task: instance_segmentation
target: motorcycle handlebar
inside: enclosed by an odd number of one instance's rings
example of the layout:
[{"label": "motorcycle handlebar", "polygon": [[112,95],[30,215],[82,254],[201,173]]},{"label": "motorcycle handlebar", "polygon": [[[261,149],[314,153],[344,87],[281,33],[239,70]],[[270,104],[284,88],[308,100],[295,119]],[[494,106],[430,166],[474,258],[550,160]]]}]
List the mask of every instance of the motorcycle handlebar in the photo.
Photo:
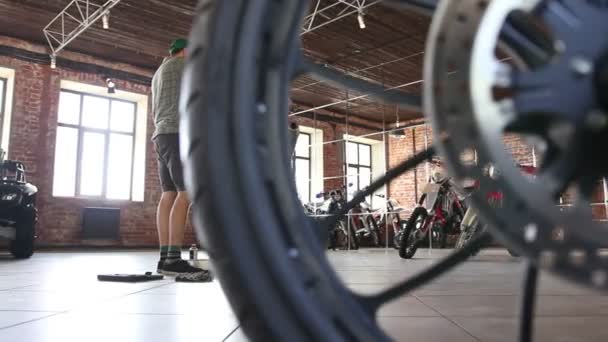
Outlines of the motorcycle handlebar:
[{"label": "motorcycle handlebar", "polygon": [[353,185],[353,183],[348,183],[348,185],[342,186],[340,188],[332,190],[325,192],[321,192],[316,195],[316,198],[321,198],[329,195],[335,192],[339,191],[344,190],[348,187],[352,187]]}]

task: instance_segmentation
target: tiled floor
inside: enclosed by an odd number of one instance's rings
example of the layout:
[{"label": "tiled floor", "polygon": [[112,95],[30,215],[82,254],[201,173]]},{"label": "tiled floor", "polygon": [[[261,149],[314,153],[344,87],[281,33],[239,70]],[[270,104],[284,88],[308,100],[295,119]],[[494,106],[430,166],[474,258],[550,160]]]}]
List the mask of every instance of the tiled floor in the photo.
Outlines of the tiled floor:
[{"label": "tiled floor", "polygon": [[[217,281],[204,284],[175,283],[169,279],[141,284],[103,283],[95,280],[98,273],[132,273],[152,271],[157,258],[155,251],[110,251],[106,252],[53,252],[37,253],[31,260],[15,261],[7,256],[0,256],[0,341],[54,342],[89,341],[225,341],[242,342],[247,340],[225,298]],[[433,282],[383,307],[378,314],[378,322],[395,340],[428,342],[503,341],[516,341],[517,321],[523,267],[520,261],[497,249],[489,250]],[[536,323],[536,341],[574,342],[579,341],[608,341],[608,297],[560,280],[553,276],[542,274]],[[447,251],[420,251],[414,260],[400,260],[393,250],[362,250],[355,252],[330,252],[329,257],[346,284],[357,292],[372,293],[397,282],[437,261]]]}]

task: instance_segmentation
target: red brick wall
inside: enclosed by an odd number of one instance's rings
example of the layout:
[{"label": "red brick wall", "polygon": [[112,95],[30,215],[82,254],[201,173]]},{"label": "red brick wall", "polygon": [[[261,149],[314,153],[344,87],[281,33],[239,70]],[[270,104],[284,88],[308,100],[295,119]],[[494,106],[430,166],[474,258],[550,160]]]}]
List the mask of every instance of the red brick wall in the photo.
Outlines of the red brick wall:
[{"label": "red brick wall", "polygon": [[[9,158],[22,161],[26,164],[28,180],[39,187],[38,205],[39,209],[38,245],[61,245],[106,244],[126,246],[156,246],[158,242],[155,221],[156,207],[160,194],[160,190],[154,149],[150,139],[153,128],[152,112],[148,116],[146,159],[145,194],[144,203],[57,198],[52,197],[52,188],[54,153],[58,103],[61,80],[70,80],[94,85],[105,86],[100,75],[91,74],[58,68],[53,70],[47,65],[35,64],[0,55],[0,66],[15,69],[15,87],[9,151]],[[108,241],[83,241],[82,236],[82,209],[88,206],[121,208],[120,240],[112,242]],[[150,95],[150,87],[121,80],[116,80],[118,89],[141,94]],[[112,64],[79,55],[76,60],[107,66]],[[192,228],[188,227],[186,234],[186,244],[195,243],[195,237]],[[15,46],[15,40],[0,37],[0,44]],[[37,51],[39,47],[19,42],[18,47]],[[134,68],[132,71],[124,65],[116,65],[121,71],[142,72]]]}]

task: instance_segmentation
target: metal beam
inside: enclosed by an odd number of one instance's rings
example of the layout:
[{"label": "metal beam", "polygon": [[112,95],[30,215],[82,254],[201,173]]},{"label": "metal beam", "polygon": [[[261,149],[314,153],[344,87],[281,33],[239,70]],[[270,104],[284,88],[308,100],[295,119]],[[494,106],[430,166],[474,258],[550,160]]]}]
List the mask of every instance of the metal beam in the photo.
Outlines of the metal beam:
[{"label": "metal beam", "polygon": [[43,30],[44,35],[51,51],[51,59],[55,60],[57,54],[61,51],[71,42],[79,36],[102,17],[109,14],[111,9],[118,4],[121,0],[72,0],[60,13],[55,16]]},{"label": "metal beam", "polygon": [[[362,95],[343,100],[338,101],[315,107],[289,114],[290,117],[299,115],[304,113],[311,112],[316,110],[321,109],[344,103],[352,102],[352,101],[373,96],[373,94],[364,94]],[[422,80],[415,81],[403,84],[393,87],[387,88],[388,91],[403,88],[422,83],[424,81]]]}]

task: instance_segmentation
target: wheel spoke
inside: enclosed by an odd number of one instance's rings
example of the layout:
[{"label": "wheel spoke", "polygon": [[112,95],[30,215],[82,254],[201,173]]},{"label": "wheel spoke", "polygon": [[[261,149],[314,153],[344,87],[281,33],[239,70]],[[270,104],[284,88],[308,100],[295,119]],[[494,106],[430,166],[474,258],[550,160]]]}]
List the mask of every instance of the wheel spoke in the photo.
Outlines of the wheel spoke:
[{"label": "wheel spoke", "polygon": [[529,261],[526,266],[526,272],[524,280],[524,292],[522,298],[521,315],[519,331],[520,341],[523,342],[531,342],[533,335],[533,325],[535,306],[535,299],[537,290],[538,268],[531,263]]},{"label": "wheel spoke", "polygon": [[440,0],[390,0],[387,4],[391,5],[412,10],[431,16],[433,15],[437,7]]},{"label": "wheel spoke", "polygon": [[462,248],[453,252],[447,257],[428,269],[412,277],[407,280],[373,296],[368,296],[359,298],[370,311],[374,314],[382,305],[398,298],[416,288],[434,279],[467,259],[473,251],[482,247],[491,241],[491,237],[488,232],[484,232],[476,238],[472,240]]},{"label": "wheel spoke", "polygon": [[372,182],[368,187],[361,191],[339,211],[328,219],[326,223],[327,228],[333,227],[341,217],[345,215],[357,205],[365,200],[365,198],[371,195],[376,191],[389,182],[404,173],[412,169],[431,158],[435,155],[435,151],[433,147],[431,147],[417,154],[390,170],[383,176]]},{"label": "wheel spoke", "polygon": [[[580,5],[585,1],[576,0],[572,1],[568,0],[560,0],[556,1],[545,1],[545,5],[539,9],[542,11],[541,16],[544,22],[548,25],[555,35],[563,37],[570,36],[582,23],[580,17],[581,13],[578,12],[580,8],[587,7],[584,5]],[[569,4],[572,2],[576,2],[578,4]]]},{"label": "wheel spoke", "polygon": [[309,73],[310,71],[307,67],[306,63],[304,62],[305,58],[302,53],[300,48],[300,51],[296,56],[295,59],[294,64],[291,71],[291,79],[292,81],[305,74]]},{"label": "wheel spoke", "polygon": [[408,94],[394,89],[386,88],[381,86],[340,72],[325,66],[314,63],[310,61],[304,61],[305,69],[312,73],[312,76],[320,78],[359,92],[366,94],[381,100],[397,104],[409,110],[422,111],[422,98],[418,95]]},{"label": "wheel spoke", "polygon": [[536,66],[543,65],[548,62],[552,55],[553,45],[551,41],[547,39],[532,26],[527,19],[514,12],[508,19],[501,32],[500,38],[502,42],[511,49],[531,66]]},{"label": "wheel spoke", "polygon": [[541,174],[539,178],[539,183],[548,188],[548,191],[552,194],[555,199],[559,198],[569,186],[575,177],[575,167],[578,158],[575,158],[571,152],[569,157],[562,156],[561,158],[554,159],[551,163],[547,165],[545,170]]}]

